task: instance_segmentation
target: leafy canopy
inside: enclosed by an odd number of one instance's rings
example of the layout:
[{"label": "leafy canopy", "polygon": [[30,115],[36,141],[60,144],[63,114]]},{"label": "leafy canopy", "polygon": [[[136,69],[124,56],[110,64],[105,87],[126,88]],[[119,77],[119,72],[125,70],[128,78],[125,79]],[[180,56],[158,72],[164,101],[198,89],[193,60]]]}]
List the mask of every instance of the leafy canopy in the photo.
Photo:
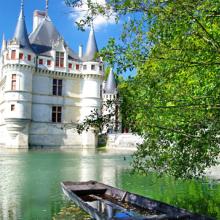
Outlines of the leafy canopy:
[{"label": "leafy canopy", "polygon": [[[125,0],[108,0],[106,4],[99,4],[88,0],[88,13],[83,20],[78,23],[80,28],[89,23],[98,15],[109,16],[116,15],[116,23],[120,20],[123,24],[123,29],[119,40],[110,39],[108,45],[100,52],[105,61],[117,68],[119,73],[129,69],[137,68],[137,75],[120,83],[120,91],[123,101],[121,109],[124,125],[145,137],[145,141],[134,155],[133,165],[135,170],[145,173],[156,170],[160,174],[167,173],[176,177],[191,178],[203,175],[206,168],[216,164],[220,151],[220,72],[220,0],[214,0]],[[68,1],[70,6],[75,6],[73,1]]]}]

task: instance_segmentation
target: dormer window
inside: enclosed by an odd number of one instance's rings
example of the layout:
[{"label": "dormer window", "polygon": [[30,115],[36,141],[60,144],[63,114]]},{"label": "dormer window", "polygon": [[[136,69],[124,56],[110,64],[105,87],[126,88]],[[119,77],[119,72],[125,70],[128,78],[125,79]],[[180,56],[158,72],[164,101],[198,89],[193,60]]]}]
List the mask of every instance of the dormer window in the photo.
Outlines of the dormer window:
[{"label": "dormer window", "polygon": [[39,64],[42,65],[43,65],[43,59],[39,59]]},{"label": "dormer window", "polygon": [[56,67],[60,67],[63,68],[64,66],[64,52],[56,52],[56,61],[55,65]]},{"label": "dormer window", "polygon": [[95,70],[95,65],[93,65],[95,64],[91,65],[91,70]]},{"label": "dormer window", "polygon": [[11,53],[11,59],[14,60],[16,59],[16,50],[12,50]]},{"label": "dormer window", "polygon": [[19,59],[22,60],[24,59],[24,54],[23,53],[19,53]]}]

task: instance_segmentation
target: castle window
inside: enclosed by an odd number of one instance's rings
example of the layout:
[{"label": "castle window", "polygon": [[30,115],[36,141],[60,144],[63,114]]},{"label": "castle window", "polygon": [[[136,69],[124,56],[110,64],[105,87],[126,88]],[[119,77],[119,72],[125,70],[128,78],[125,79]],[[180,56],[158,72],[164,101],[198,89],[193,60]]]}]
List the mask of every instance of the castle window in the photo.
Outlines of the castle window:
[{"label": "castle window", "polygon": [[95,70],[95,65],[93,65],[95,64],[91,65],[91,70]]},{"label": "castle window", "polygon": [[61,96],[62,94],[62,80],[60,79],[53,79],[53,95],[56,95]]},{"label": "castle window", "polygon": [[102,94],[103,90],[102,92],[103,89],[101,84],[100,86],[100,98],[102,98]]},{"label": "castle window", "polygon": [[60,106],[53,106],[52,109],[52,122],[59,123],[61,122],[62,118],[62,107]]},{"label": "castle window", "polygon": [[28,55],[28,61],[31,61],[31,55]]},{"label": "castle window", "polygon": [[12,74],[11,88],[11,90],[16,90],[16,74]]},{"label": "castle window", "polygon": [[83,70],[87,70],[87,65],[83,65]]},{"label": "castle window", "polygon": [[15,105],[13,103],[11,106],[11,111],[15,111]]},{"label": "castle window", "polygon": [[55,66],[58,67],[64,67],[64,52],[56,52],[56,61]]},{"label": "castle window", "polygon": [[76,70],[79,70],[80,68],[79,64],[76,64]]},{"label": "castle window", "polygon": [[39,59],[39,64],[42,65],[43,65],[43,59]]},{"label": "castle window", "polygon": [[51,66],[51,60],[47,60],[47,66]]},{"label": "castle window", "polygon": [[11,58],[12,60],[16,59],[16,50],[12,50],[11,53]]},{"label": "castle window", "polygon": [[68,65],[69,69],[72,69],[72,63],[69,63]]},{"label": "castle window", "polygon": [[24,54],[23,53],[19,53],[19,59],[22,60],[24,59]]}]

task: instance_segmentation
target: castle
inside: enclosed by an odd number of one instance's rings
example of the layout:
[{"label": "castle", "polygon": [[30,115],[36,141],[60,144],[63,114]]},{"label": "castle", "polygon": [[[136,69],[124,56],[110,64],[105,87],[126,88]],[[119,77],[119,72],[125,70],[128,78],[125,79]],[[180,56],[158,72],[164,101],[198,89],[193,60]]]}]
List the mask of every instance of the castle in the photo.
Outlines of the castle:
[{"label": "castle", "polygon": [[48,15],[48,3],[45,11],[34,11],[32,32],[28,36],[24,14],[24,7],[22,2],[20,13],[14,35],[12,39],[8,41],[3,39],[0,57],[0,146],[10,148],[19,148],[40,147],[44,146],[72,148],[77,147],[95,147],[97,143],[97,138],[95,133],[92,129],[79,135],[75,128],[64,129],[68,124],[72,125],[84,119],[93,109],[97,109],[101,110],[102,100],[102,94],[109,96],[113,92],[114,96],[116,88],[113,74],[109,75],[107,91],[103,90],[103,82],[104,66],[102,60],[96,57],[98,50],[97,44],[93,28],[91,29],[88,40],[85,54],[83,54],[83,48],[80,44],[78,54],[75,53],[66,43],[55,27]]}]

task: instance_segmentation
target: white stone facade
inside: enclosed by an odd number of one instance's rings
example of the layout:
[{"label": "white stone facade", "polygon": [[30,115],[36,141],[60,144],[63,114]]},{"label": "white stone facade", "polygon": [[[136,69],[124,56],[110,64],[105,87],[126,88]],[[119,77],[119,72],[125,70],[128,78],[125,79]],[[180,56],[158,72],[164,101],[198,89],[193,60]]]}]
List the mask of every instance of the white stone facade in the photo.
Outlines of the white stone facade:
[{"label": "white stone facade", "polygon": [[116,81],[113,71],[111,69],[106,82],[105,80],[102,85],[103,90],[102,93],[103,101],[102,110],[102,114],[105,115],[111,115],[108,125],[109,126],[104,126],[103,133],[121,133],[122,129],[122,125],[121,123],[122,121],[120,111],[120,103],[121,101],[119,97],[119,93],[117,88]]},{"label": "white stone facade", "polygon": [[[97,143],[97,138],[95,134],[92,130],[79,135],[74,127],[66,129],[70,125],[76,124],[78,121],[82,121],[84,117],[90,113],[94,108],[101,109],[101,101],[100,90],[103,80],[103,65],[100,60],[90,61],[80,59],[81,53],[78,59],[72,59],[72,53],[62,38],[53,43],[51,49],[45,54],[38,54],[32,51],[22,47],[17,39],[13,38],[13,40],[7,42],[3,41],[1,56],[0,71],[0,146],[10,148],[48,147],[64,147],[68,148],[89,147],[95,147]],[[34,23],[33,32],[38,29],[37,25],[41,25],[42,21],[35,18]],[[57,65],[57,60],[59,60],[57,53],[61,53],[62,65]]]}]

